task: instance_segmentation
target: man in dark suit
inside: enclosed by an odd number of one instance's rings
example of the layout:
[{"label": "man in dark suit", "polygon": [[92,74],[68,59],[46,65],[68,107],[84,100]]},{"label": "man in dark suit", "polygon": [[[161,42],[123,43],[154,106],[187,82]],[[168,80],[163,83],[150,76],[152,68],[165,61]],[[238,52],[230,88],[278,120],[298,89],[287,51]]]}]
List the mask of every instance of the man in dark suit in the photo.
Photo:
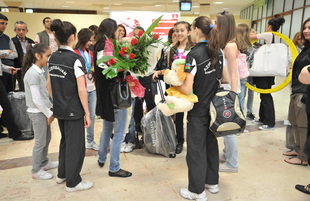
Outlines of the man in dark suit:
[{"label": "man in dark suit", "polygon": [[23,58],[26,53],[26,48],[28,44],[31,44],[35,42],[31,39],[26,37],[26,35],[28,32],[27,25],[25,22],[21,21],[16,21],[14,30],[16,33],[16,35],[12,40],[16,48],[18,55],[18,59],[17,57],[14,61],[14,67],[18,69],[20,69],[17,73],[14,78],[14,90],[15,88],[16,79],[18,80],[19,90],[24,91],[24,86],[22,76],[22,64]]}]

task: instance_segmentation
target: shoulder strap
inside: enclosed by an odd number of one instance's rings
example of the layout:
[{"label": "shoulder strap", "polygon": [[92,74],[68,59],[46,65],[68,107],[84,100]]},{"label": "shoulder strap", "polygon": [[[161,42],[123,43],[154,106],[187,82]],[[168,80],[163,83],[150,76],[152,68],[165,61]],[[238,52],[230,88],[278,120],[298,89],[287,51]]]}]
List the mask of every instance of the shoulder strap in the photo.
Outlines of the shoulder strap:
[{"label": "shoulder strap", "polygon": [[272,42],[270,43],[275,43],[275,36],[276,35],[272,34],[273,38],[272,37]]}]

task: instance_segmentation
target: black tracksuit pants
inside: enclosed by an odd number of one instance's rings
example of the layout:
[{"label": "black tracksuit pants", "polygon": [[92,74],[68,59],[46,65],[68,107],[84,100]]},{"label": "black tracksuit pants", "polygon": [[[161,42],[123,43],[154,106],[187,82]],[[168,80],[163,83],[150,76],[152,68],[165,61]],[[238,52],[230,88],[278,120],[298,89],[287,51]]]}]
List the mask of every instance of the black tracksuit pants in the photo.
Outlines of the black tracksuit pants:
[{"label": "black tracksuit pants", "polygon": [[210,117],[206,117],[188,116],[187,118],[188,122],[187,127],[187,151],[186,160],[188,168],[188,174],[189,184],[188,188],[191,192],[199,194],[205,190],[205,184],[213,185],[218,184],[219,178],[219,156],[218,143],[216,138],[213,134],[209,129]]},{"label": "black tracksuit pants", "polygon": [[82,181],[80,174],[82,167],[85,155],[85,136],[84,119],[83,118],[76,120],[64,120],[58,119],[58,122],[61,134],[61,138],[59,151],[59,155],[58,178],[66,178],[66,183],[67,187],[74,187]]}]

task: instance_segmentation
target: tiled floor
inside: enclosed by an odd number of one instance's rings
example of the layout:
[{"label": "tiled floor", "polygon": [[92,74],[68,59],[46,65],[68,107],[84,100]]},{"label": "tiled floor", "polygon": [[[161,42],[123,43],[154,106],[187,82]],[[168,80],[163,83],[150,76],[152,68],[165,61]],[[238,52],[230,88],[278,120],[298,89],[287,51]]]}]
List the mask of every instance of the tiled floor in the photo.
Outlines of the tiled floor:
[{"label": "tiled floor", "polygon": [[[46,181],[32,180],[31,175],[31,157],[34,140],[22,142],[15,142],[7,138],[0,140],[0,200],[83,200],[100,200],[107,201],[111,200],[158,201],[167,201],[184,200],[179,194],[179,188],[187,186],[187,168],[185,160],[186,152],[186,144],[183,152],[174,159],[166,158],[162,156],[149,154],[146,149],[137,149],[130,153],[120,155],[121,167],[132,172],[133,176],[129,178],[115,178],[107,176],[109,162],[101,169],[97,164],[97,152],[88,150],[84,161],[84,165],[81,173],[84,180],[94,182],[94,187],[86,191],[67,193],[64,184],[56,184],[54,179]],[[216,194],[206,193],[210,201],[303,201],[310,200],[310,196],[302,193],[294,189],[295,184],[310,184],[310,167],[291,165],[284,162],[285,157],[281,154],[285,149],[285,128],[283,122],[287,117],[290,90],[287,86],[284,90],[273,94],[276,111],[277,128],[269,131],[258,131],[257,126],[249,122],[246,129],[250,131],[237,136],[239,155],[239,173],[220,173],[220,192]],[[49,158],[57,161],[60,136],[57,122],[53,122],[52,129],[52,140],[49,147]],[[102,126],[101,120],[96,119],[95,139],[98,143]],[[259,95],[255,93],[254,113],[258,115]],[[223,146],[223,141],[220,137],[219,142],[221,152]],[[49,171],[56,176],[56,170]],[[284,79],[278,78],[278,83]]]}]

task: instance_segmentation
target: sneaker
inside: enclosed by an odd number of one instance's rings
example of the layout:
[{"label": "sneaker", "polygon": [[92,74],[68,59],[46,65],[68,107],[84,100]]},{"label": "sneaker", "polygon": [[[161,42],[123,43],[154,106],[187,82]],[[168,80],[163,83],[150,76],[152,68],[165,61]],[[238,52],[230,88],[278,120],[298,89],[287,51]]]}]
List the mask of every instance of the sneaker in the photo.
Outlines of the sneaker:
[{"label": "sneaker", "polygon": [[246,118],[250,120],[255,120],[257,118],[251,113],[249,114],[247,114]]},{"label": "sneaker", "polygon": [[183,198],[191,200],[202,201],[207,201],[208,199],[206,195],[206,192],[204,191],[200,194],[198,194],[191,192],[186,188],[181,188],[180,190],[180,194]]},{"label": "sneaker", "polygon": [[57,175],[56,177],[56,182],[57,184],[61,184],[66,181],[66,178],[59,178]]},{"label": "sneaker", "polygon": [[125,152],[126,146],[127,146],[126,142],[123,142],[121,145],[121,150],[120,151],[121,153]]},{"label": "sneaker", "polygon": [[274,127],[271,127],[267,125],[261,125],[263,126],[259,126],[258,129],[261,130],[265,130],[274,129]]},{"label": "sneaker", "polygon": [[93,187],[93,183],[91,182],[81,181],[79,184],[74,187],[66,187],[67,192],[71,192],[85,190],[89,189]]},{"label": "sneaker", "polygon": [[133,151],[135,147],[135,144],[133,143],[128,142],[124,150],[125,153],[128,153]]},{"label": "sneaker", "polygon": [[47,172],[42,169],[41,169],[36,173],[32,174],[32,178],[35,179],[44,180],[48,180],[53,178],[53,175]]},{"label": "sneaker", "polygon": [[213,185],[205,184],[206,189],[210,192],[214,194],[218,193],[219,192],[219,188],[217,184],[215,185]]},{"label": "sneaker", "polygon": [[52,163],[54,162],[49,162],[43,167],[41,168],[45,171],[52,169],[54,169],[58,167],[58,162]]},{"label": "sneaker", "polygon": [[224,172],[237,173],[238,172],[238,168],[231,168],[226,165],[226,163],[222,163],[224,164],[220,164],[219,167],[219,172]]},{"label": "sneaker", "polygon": [[255,118],[252,122],[252,123],[257,124],[264,124],[264,123],[260,121],[261,120]]},{"label": "sneaker", "polygon": [[96,151],[100,150],[99,149],[99,145],[97,144],[93,141],[94,142],[88,143],[87,142],[86,148],[88,149],[92,149]]}]

